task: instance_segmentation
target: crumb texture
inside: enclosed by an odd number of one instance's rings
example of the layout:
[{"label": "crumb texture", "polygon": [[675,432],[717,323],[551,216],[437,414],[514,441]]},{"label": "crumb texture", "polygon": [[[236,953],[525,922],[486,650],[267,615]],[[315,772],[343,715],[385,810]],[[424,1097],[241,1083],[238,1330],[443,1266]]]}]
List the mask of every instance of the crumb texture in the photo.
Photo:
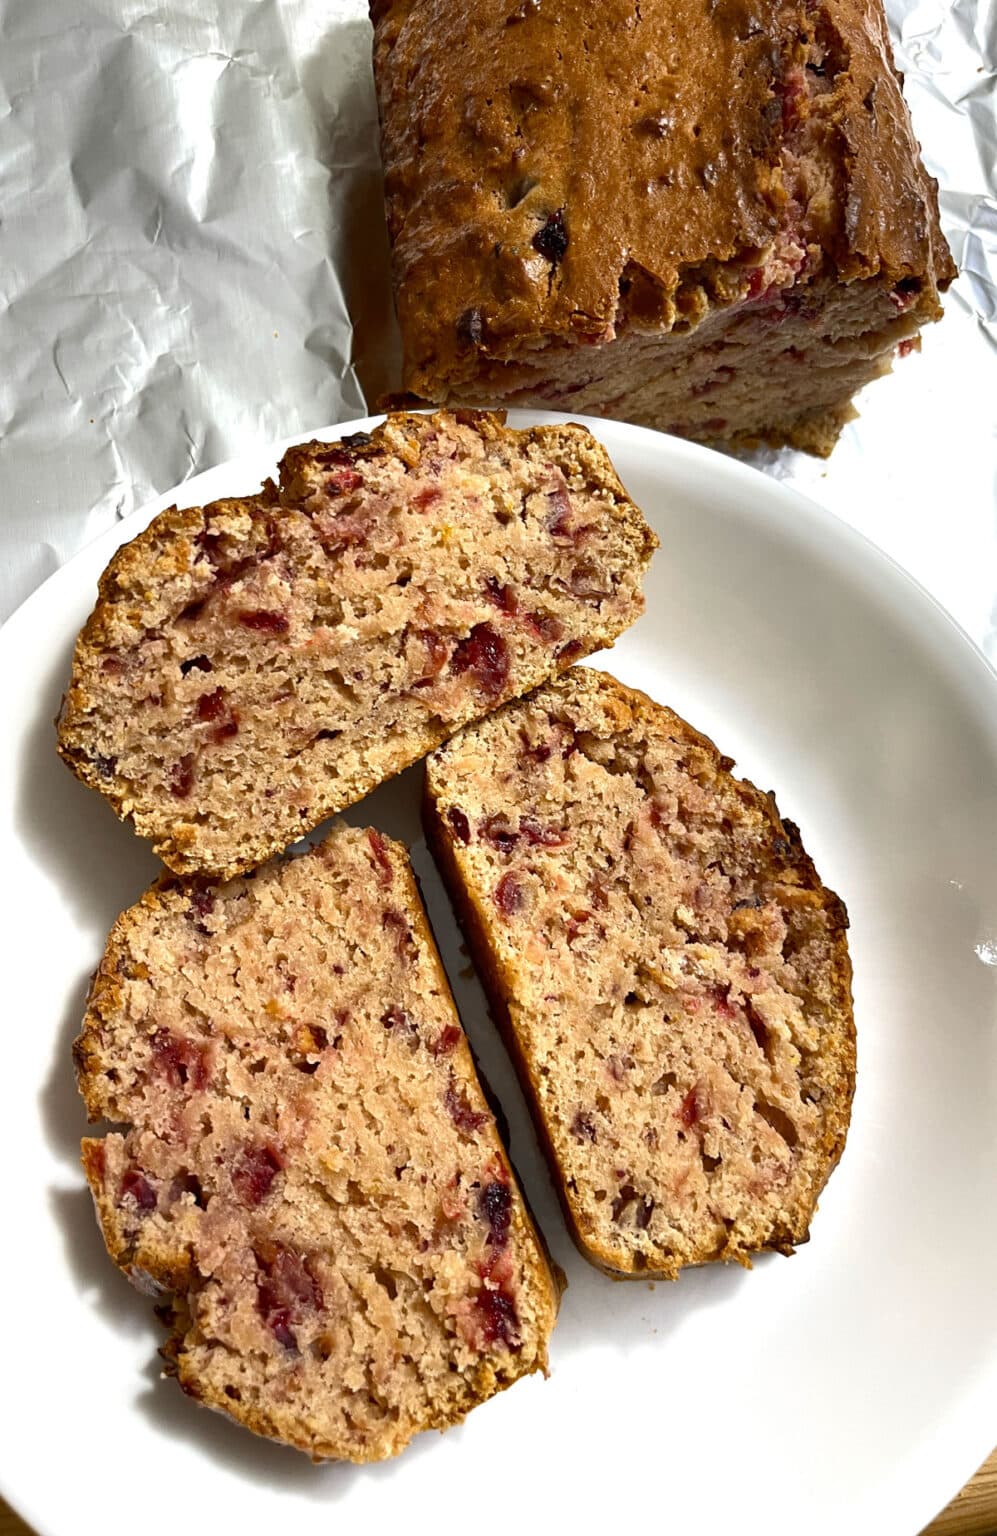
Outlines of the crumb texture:
[{"label": "crumb texture", "polygon": [[621,486],[603,449],[577,425],[512,432],[494,414],[460,411],[433,416],[395,415],[371,435],[291,449],[280,466],[280,481],[253,498],[163,514],[115,556],[101,580],[99,602],[79,640],[58,730],[61,756],[83,780],[106,796],[174,871],[229,877],[257,865],[430,750],[454,729],[539,684],[578,657],[611,643],[642,611],[640,583],[656,540]]},{"label": "crumb texture", "polygon": [[706,0],[524,0],[479,0],[461,7],[435,0],[373,0],[375,64],[396,301],[404,347],[404,387],[418,398],[474,404],[535,405],[617,417],[731,447],[763,439],[829,452],[856,389],[881,374],[941,310],[938,297],[955,273],[938,221],[937,186],[923,169],[891,54],[882,0],[758,0],[749,7]]},{"label": "crumb texture", "polygon": [[75,1049],[79,1081],[91,1119],[112,1121],[114,1130],[83,1142],[84,1165],[109,1253],[139,1287],[164,1298],[168,1367],[189,1395],[311,1455],[363,1462],[394,1455],[422,1428],[446,1428],[486,1398],[545,1365],[557,1294],[478,1081],[403,849],[378,834],[337,826],[317,849],[224,885],[165,877],[113,929]]},{"label": "crumb texture", "polygon": [[584,1254],[615,1273],[675,1275],[683,1265],[746,1257],[766,1246],[787,1251],[806,1238],[818,1195],[844,1146],[854,1082],[854,1041],[844,907],[821,884],[793,826],[780,820],[773,800],[734,776],[714,745],[669,711],[596,670],[577,668],[454,739],[430,758],[427,779],[428,829],[525,1080],[572,1229]]}]

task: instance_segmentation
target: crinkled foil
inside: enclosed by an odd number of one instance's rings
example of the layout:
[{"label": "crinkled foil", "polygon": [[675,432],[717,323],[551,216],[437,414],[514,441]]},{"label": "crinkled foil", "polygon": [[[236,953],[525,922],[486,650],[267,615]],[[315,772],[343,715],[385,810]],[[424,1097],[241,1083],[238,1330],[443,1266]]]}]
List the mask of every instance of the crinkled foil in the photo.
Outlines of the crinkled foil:
[{"label": "crinkled foil", "polygon": [[[391,311],[365,0],[229,0],[217,7],[186,0],[0,0],[0,613],[6,614],[76,550],[156,493],[260,444],[357,416],[395,379],[397,347]],[[892,0],[887,9],[926,163],[941,185],[942,220],[961,271],[942,323],[926,332],[922,352],[898,363],[894,377],[870,388],[828,463],[787,452],[758,455],[760,466],[840,513],[907,567],[992,655],[997,656],[997,0]]]}]

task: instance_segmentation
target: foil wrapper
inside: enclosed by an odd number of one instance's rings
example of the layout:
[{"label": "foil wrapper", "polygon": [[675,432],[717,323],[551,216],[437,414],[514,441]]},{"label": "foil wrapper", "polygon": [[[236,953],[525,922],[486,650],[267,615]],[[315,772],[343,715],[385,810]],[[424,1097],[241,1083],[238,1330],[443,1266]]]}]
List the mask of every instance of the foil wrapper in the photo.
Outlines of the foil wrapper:
[{"label": "foil wrapper", "polygon": [[[234,0],[207,8],[186,0],[0,0],[0,617],[106,526],[203,469],[278,439],[362,415],[397,378],[398,347],[392,314],[365,0]],[[838,512],[911,571],[990,655],[997,652],[997,0],[887,0],[894,45],[926,163],[941,185],[942,221],[961,274],[947,298],[945,320],[925,333],[922,348],[859,398],[859,413],[827,463],[790,452],[758,454],[756,464]]]}]

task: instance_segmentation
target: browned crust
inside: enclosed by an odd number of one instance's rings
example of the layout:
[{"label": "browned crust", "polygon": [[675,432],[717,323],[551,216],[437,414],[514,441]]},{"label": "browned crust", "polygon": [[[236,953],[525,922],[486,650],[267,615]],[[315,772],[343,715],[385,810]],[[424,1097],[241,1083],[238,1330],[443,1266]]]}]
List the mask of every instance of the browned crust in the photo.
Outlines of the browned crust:
[{"label": "browned crust", "polygon": [[[99,705],[99,694],[91,682],[105,651],[132,643],[148,628],[170,622],[188,603],[202,595],[193,580],[197,539],[206,534],[228,541],[233,563],[267,548],[273,524],[285,507],[294,505],[309,456],[329,445],[313,442],[288,449],[279,466],[280,489],[270,480],[256,497],[218,500],[203,507],[165,510],[141,534],[117,550],[98,581],[98,601],[76,641],[70,682],[57,720],[57,749],[62,760],[82,782],[101,793],[121,820],[130,822],[138,834],[152,838],[154,851],[172,871],[184,875],[200,873],[227,880],[261,864],[319,823],[349,806],[376,786],[373,782],[340,779],[322,802],[316,801],[306,822],[290,827],[283,842],[261,836],[247,826],[239,855],[218,866],[198,846],[197,827],[176,814],[166,834],[132,807],[129,783],[116,777],[105,777],[93,755],[88,715]],[[606,450],[583,426],[574,423],[517,430],[506,427],[504,411],[458,410],[426,416],[410,412],[393,413],[370,434],[360,433],[340,440],[355,463],[389,452],[416,460],[419,451],[414,429],[423,432],[442,419],[453,418],[477,431],[484,441],[516,441],[554,445],[569,443],[592,483],[611,492],[608,514],[628,529],[635,565],[643,572],[659,542],[621,484]],[[445,725],[398,742],[382,778],[397,774],[440,745],[450,732]],[[613,645],[619,629],[598,631],[585,652],[552,661],[548,676],[555,676],[580,655]]]},{"label": "browned crust", "polygon": [[[709,754],[716,775],[729,775],[739,796],[768,819],[774,837],[785,849],[776,869],[797,897],[826,911],[836,940],[831,981],[843,1030],[840,1055],[825,1056],[831,1074],[843,1084],[835,1101],[828,1109],[821,1148],[822,1174],[812,1190],[808,1221],[795,1229],[775,1228],[763,1248],[789,1254],[809,1239],[809,1226],[820,1194],[844,1151],[855,1084],[855,1030],[851,996],[852,971],[846,936],[849,921],[843,901],[823,885],[793,823],[781,817],[773,794],[760,791],[750,782],[730,775],[735,762],[721,753],[712,740],[638,690],[627,688],[608,674],[596,673],[601,690],[623,724],[626,716],[654,725],[666,717],[670,733],[680,732],[683,740]],[[425,781],[423,817],[427,841],[443,878],[503,1039],[514,1062],[572,1239],[584,1258],[615,1279],[676,1278],[683,1265],[673,1260],[635,1269],[625,1248],[611,1249],[585,1233],[556,1157],[552,1137],[541,1110],[538,1084],[520,1043],[510,1007],[512,987],[491,943],[492,917],[462,875],[450,826],[438,813],[432,783],[433,760],[429,762]],[[730,1243],[716,1258],[750,1266],[750,1253],[760,1251]]]},{"label": "browned crust", "polygon": [[[837,216],[821,234],[825,263],[841,283],[922,281],[917,316],[923,323],[940,317],[938,297],[956,274],[938,219],[937,184],[924,170],[892,58],[882,0],[765,0],[751,7],[698,0],[602,0],[596,8],[585,0],[476,0],[468,7],[437,0],[373,0],[374,51],[396,303],[404,346],[403,389],[437,402],[469,392],[481,368],[553,340],[588,342],[626,321],[638,287],[640,328],[671,329],[684,282],[702,277],[707,290],[720,267],[752,259],[774,238],[785,199],[780,170],[784,139],[777,86],[781,73],[807,56],[802,41],[821,25],[843,58],[825,115],[828,170],[840,182]],[[534,239],[550,214],[564,215],[568,245],[553,263],[538,260]]]},{"label": "browned crust", "polygon": [[[131,1246],[125,1237],[116,1209],[103,1190],[103,1139],[89,1136],[81,1141],[81,1160],[108,1255],[138,1290],[158,1298],[157,1312],[170,1334],[161,1349],[167,1374],[173,1375],[188,1396],[237,1420],[252,1432],[284,1443],[311,1455],[313,1460],[359,1459],[336,1444],[315,1442],[294,1431],[293,1420],[278,1420],[258,1411],[250,1402],[236,1402],[197,1374],[183,1347],[191,1321],[186,1299],[191,1280],[190,1256],[160,1245]],[[547,1341],[556,1321],[565,1280],[549,1258],[547,1246],[533,1219],[479,1076],[467,1036],[463,1033],[450,1059],[469,1093],[490,1111],[488,1137],[510,1172],[519,1199],[513,1204],[512,1225],[523,1256],[524,1279],[536,1311],[539,1346],[535,1358],[522,1370],[514,1357],[508,1370],[498,1372],[491,1361],[482,1361],[460,1411],[431,1414],[414,1432],[452,1427],[476,1406],[538,1370],[548,1375]],[[143,913],[184,900],[185,882],[164,874],[115,922],[91,987],[81,1031],[72,1046],[77,1082],[92,1123],[102,1118],[98,1078],[104,1067],[99,1039],[102,1024],[111,1019],[122,1003],[118,964],[128,953],[130,935],[143,924]],[[452,992],[405,848],[385,836],[382,843],[400,877],[411,925],[425,943],[438,985],[460,1020]]]}]

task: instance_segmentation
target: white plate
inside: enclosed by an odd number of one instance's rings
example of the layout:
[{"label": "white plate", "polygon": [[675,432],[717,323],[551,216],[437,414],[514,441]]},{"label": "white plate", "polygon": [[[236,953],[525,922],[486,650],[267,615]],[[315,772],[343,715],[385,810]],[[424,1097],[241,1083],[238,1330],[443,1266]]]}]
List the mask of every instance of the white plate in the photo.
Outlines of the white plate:
[{"label": "white plate", "polygon": [[[462,1013],[513,1126],[513,1152],[545,1232],[570,1281],[553,1344],[551,1380],[532,1378],[473,1413],[461,1429],[422,1437],[395,1463],[372,1468],[318,1467],[196,1407],[158,1374],[152,1309],[113,1269],[103,1251],[76,1158],[84,1122],[69,1060],[87,983],[111,921],[156,871],[152,855],[56,761],[52,726],[77,629],[92,605],[96,578],[115,547],[173,498],[163,498],[90,547],[37,592],[0,634],[1,795],[6,938],[2,1181],[5,1237],[0,1262],[0,1476],[5,1494],[45,1536],[89,1536],[128,1526],[152,1536],[217,1529],[249,1536],[364,1531],[502,1533],[534,1518],[571,1532],[634,1526],[652,1530],[914,1533],[953,1495],[997,1441],[997,1158],[997,678],[953,623],[885,557],[820,509],[734,461],[627,425],[590,422],[663,540],[647,584],[648,613],[607,660],[614,672],[670,704],[713,737],[797,822],[823,876],[851,909],[860,1081],[846,1154],[821,1203],[810,1244],[791,1260],[766,1256],[751,1273],[717,1267],[686,1274],[675,1285],[615,1284],[588,1267],[571,1248],[509,1067],[460,953],[453,921],[424,849],[415,810],[416,769],[350,814],[411,841]],[[178,494],[185,504],[253,488],[276,462],[274,449],[190,480]]]}]

